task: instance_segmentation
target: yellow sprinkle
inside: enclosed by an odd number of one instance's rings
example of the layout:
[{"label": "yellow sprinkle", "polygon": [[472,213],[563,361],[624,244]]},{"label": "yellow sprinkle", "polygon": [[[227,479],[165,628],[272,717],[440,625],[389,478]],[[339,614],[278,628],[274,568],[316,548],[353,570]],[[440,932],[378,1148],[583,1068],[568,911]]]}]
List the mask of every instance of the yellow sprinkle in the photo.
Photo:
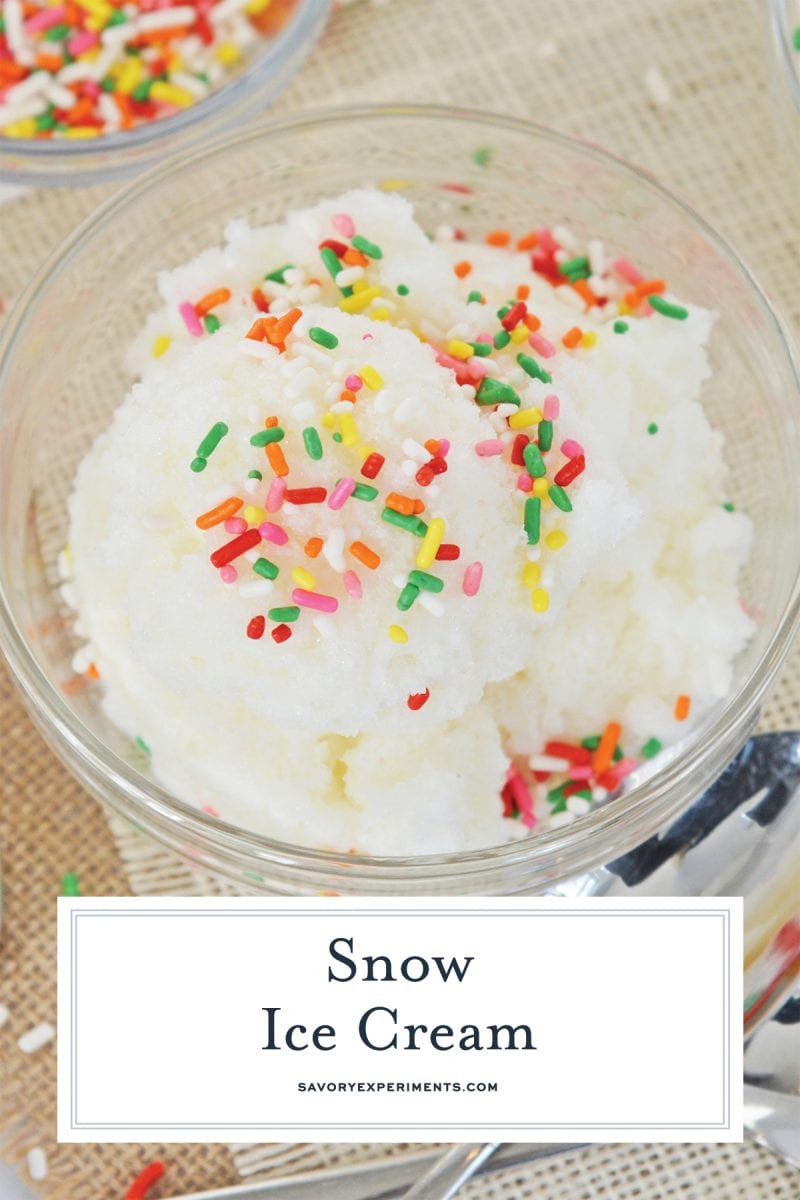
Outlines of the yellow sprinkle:
[{"label": "yellow sprinkle", "polygon": [[581,347],[589,348],[593,347],[597,341],[597,332],[593,330],[590,330],[583,333],[580,343]]},{"label": "yellow sprinkle", "polygon": [[523,570],[522,576],[522,580],[525,587],[533,589],[538,585],[541,575],[541,566],[536,562],[528,562]]},{"label": "yellow sprinkle", "polygon": [[534,611],[539,612],[545,612],[549,607],[549,593],[541,587],[538,587],[533,590],[531,598]]},{"label": "yellow sprinkle", "polygon": [[342,437],[342,445],[348,447],[357,445],[360,439],[355,420],[351,412],[342,412],[339,416],[339,426]]},{"label": "yellow sprinkle", "polygon": [[529,334],[529,330],[524,324],[520,323],[511,331],[511,341],[515,344],[519,344],[527,340]]},{"label": "yellow sprinkle", "polygon": [[113,14],[114,10],[112,6],[103,0],[76,0],[77,5],[94,16],[108,21]]},{"label": "yellow sprinkle", "polygon": [[151,85],[149,96],[157,102],[168,103],[184,108],[191,106],[195,99],[189,91],[174,84],[162,80],[158,80]]},{"label": "yellow sprinkle", "polygon": [[382,377],[373,367],[366,365],[360,369],[358,373],[365,384],[373,391],[379,391],[384,385],[384,381]]},{"label": "yellow sprinkle", "polygon": [[[108,24],[107,20],[103,17],[97,15],[88,17],[85,22],[85,27],[94,32],[101,32]],[[87,59],[96,57],[99,52],[99,48],[95,47],[79,56],[81,60]]]},{"label": "yellow sprinkle", "polygon": [[547,546],[554,551],[563,547],[568,542],[568,535],[559,529],[556,529],[547,534],[544,540]]},{"label": "yellow sprinkle", "polygon": [[350,297],[344,297],[339,303],[340,310],[350,313],[359,312],[365,308],[375,299],[381,296],[381,289],[377,287],[368,287],[365,291],[355,292]]},{"label": "yellow sprinkle", "polygon": [[335,429],[337,424],[337,419],[335,414],[327,412],[320,417],[321,424],[327,429]]},{"label": "yellow sprinkle", "polygon": [[370,318],[381,321],[387,321],[391,320],[391,314],[387,308],[383,307],[376,307],[370,314]]},{"label": "yellow sprinkle", "polygon": [[130,56],[125,62],[117,78],[117,86],[120,91],[126,94],[130,94],[144,78],[145,74],[144,64],[138,56]]},{"label": "yellow sprinkle", "polygon": [[252,16],[258,15],[265,11],[269,6],[272,0],[251,0],[246,6],[245,11]]},{"label": "yellow sprinkle", "polygon": [[534,480],[532,489],[533,495],[541,499],[545,499],[548,495],[549,489],[549,483],[545,478],[541,477]]},{"label": "yellow sprinkle", "polygon": [[390,639],[399,644],[403,644],[407,643],[409,639],[408,634],[404,628],[396,624],[391,624],[388,629]]},{"label": "yellow sprinkle", "polygon": [[291,578],[302,588],[309,591],[313,591],[316,586],[316,577],[300,565],[291,571]]},{"label": "yellow sprinkle", "polygon": [[257,525],[267,520],[267,514],[265,510],[259,506],[253,505],[248,505],[243,510],[243,518],[251,525]]},{"label": "yellow sprinkle", "polygon": [[357,448],[357,452],[360,458],[364,461],[369,457],[369,455],[375,452],[374,447],[362,445]]},{"label": "yellow sprinkle", "polygon": [[537,408],[532,408],[515,411],[508,419],[509,428],[516,429],[521,429],[540,422],[543,420],[543,414],[541,409]]},{"label": "yellow sprinkle", "polygon": [[160,335],[154,339],[151,353],[154,358],[159,358],[166,352],[170,345],[172,339],[165,335]]},{"label": "yellow sprinkle", "polygon": [[473,356],[474,352],[473,347],[468,343],[459,339],[453,339],[449,341],[447,348],[447,353],[451,356],[461,360],[465,360]]},{"label": "yellow sprinkle", "polygon": [[8,124],[2,127],[2,133],[6,136],[14,138],[26,138],[33,137],[36,132],[36,120],[32,117],[27,117]]},{"label": "yellow sprinkle", "polygon": [[369,284],[362,276],[353,282],[352,287],[354,293],[360,293],[368,289]]},{"label": "yellow sprinkle", "polygon": [[443,519],[438,517],[432,519],[429,524],[416,559],[417,565],[420,569],[427,570],[433,563],[444,536],[445,530],[445,523]]},{"label": "yellow sprinkle", "polygon": [[62,136],[75,139],[88,138],[92,138],[97,136],[102,132],[98,128],[87,126],[75,126],[63,131]]},{"label": "yellow sprinkle", "polygon": [[631,308],[623,299],[618,302],[618,313],[623,316],[627,315],[631,315],[633,310]]},{"label": "yellow sprinkle", "polygon": [[388,179],[381,181],[379,185],[382,190],[387,191],[395,191],[404,190],[410,187],[411,183],[406,180],[397,178],[399,179]]},{"label": "yellow sprinkle", "polygon": [[230,66],[236,63],[241,56],[239,48],[233,42],[222,42],[216,48],[215,53],[215,57],[219,63],[226,66]]}]

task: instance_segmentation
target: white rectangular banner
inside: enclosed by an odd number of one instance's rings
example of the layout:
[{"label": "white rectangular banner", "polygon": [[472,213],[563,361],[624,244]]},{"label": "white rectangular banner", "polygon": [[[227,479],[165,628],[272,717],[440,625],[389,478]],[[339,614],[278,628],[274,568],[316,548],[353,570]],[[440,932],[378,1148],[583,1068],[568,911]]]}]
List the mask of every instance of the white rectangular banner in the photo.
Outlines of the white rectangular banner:
[{"label": "white rectangular banner", "polygon": [[742,911],[740,899],[412,899],[140,898],[59,898],[58,1137],[65,1142],[363,1141],[742,1141]]}]

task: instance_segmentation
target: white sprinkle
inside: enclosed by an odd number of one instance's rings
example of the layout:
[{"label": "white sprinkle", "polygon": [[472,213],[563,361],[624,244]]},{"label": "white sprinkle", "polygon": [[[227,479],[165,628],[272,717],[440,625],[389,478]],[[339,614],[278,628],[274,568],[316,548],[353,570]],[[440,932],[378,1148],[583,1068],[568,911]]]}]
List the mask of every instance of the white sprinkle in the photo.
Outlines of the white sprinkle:
[{"label": "white sprinkle", "polygon": [[170,8],[164,8],[144,14],[128,25],[128,29],[132,34],[131,23],[137,33],[142,33],[185,25],[193,24],[197,15],[195,9],[187,4]]},{"label": "white sprinkle", "polygon": [[406,458],[401,464],[401,470],[405,476],[410,478],[415,476],[418,469],[418,464],[414,461]]},{"label": "white sprinkle", "polygon": [[208,85],[194,75],[184,72],[173,72],[171,76],[170,82],[180,87],[198,99],[204,98],[208,92]]},{"label": "white sprinkle", "polygon": [[511,403],[503,403],[498,405],[495,411],[498,416],[505,419],[519,411],[519,406]]},{"label": "white sprinkle", "polygon": [[33,1053],[47,1044],[55,1037],[55,1029],[48,1022],[42,1022],[29,1030],[18,1039],[18,1047],[24,1053]]},{"label": "white sprinkle", "polygon": [[34,53],[23,30],[23,13],[21,0],[5,0],[3,11],[6,40],[13,55],[22,65],[31,66],[35,60]]},{"label": "white sprinkle", "polygon": [[600,786],[596,786],[592,788],[592,800],[596,803],[600,803],[607,799],[609,794],[608,790]]},{"label": "white sprinkle", "polygon": [[470,328],[466,322],[460,322],[448,330],[445,335],[448,340],[458,340],[471,341]]},{"label": "white sprinkle", "polygon": [[592,239],[588,241],[587,254],[589,260],[590,268],[592,275],[602,275],[605,269],[606,264],[603,243],[600,239]]},{"label": "white sprinkle", "polygon": [[65,604],[72,608],[77,608],[77,594],[72,584],[68,582],[61,585],[58,590],[61,597]]},{"label": "white sprinkle", "polygon": [[215,24],[220,24],[228,18],[240,12],[247,4],[249,0],[221,0],[221,2],[214,6],[209,11],[209,19]]},{"label": "white sprinkle", "polygon": [[84,674],[88,669],[93,659],[93,651],[91,645],[87,644],[76,651],[72,659],[71,665],[73,670],[76,674]]},{"label": "white sprinkle", "polygon": [[325,615],[312,618],[312,624],[319,634],[326,638],[331,637],[334,632],[334,623],[330,617]]},{"label": "white sprinkle", "polygon": [[401,401],[396,407],[393,414],[393,418],[396,423],[400,423],[414,419],[417,415],[422,416],[422,406],[420,400],[415,396],[410,396]]},{"label": "white sprinkle", "polygon": [[286,397],[290,400],[298,399],[318,380],[318,373],[312,366],[307,366],[287,385],[285,391]]},{"label": "white sprinkle", "polygon": [[40,1147],[34,1147],[28,1152],[27,1161],[28,1172],[32,1181],[40,1181],[46,1179],[48,1174],[47,1160],[44,1150]]},{"label": "white sprinkle", "polygon": [[10,1011],[6,1005],[0,1003],[0,1028],[2,1028],[7,1022],[10,1016]]},{"label": "white sprinkle", "polygon": [[672,93],[661,71],[656,66],[651,66],[645,72],[643,78],[645,86],[655,104],[662,107],[670,105],[672,98]]},{"label": "white sprinkle", "polygon": [[435,229],[435,236],[437,240],[446,241],[453,241],[455,236],[455,231],[452,225],[442,223]]},{"label": "white sprinkle", "polygon": [[[244,556],[247,561],[253,564],[261,557],[261,552],[259,548],[254,548],[247,551]],[[270,580],[265,582],[271,582]]]},{"label": "white sprinkle", "polygon": [[590,811],[591,807],[591,802],[583,796],[573,795],[567,799],[567,808],[576,817],[584,815]]},{"label": "white sprinkle", "polygon": [[238,347],[239,351],[247,356],[264,360],[271,358],[275,351],[272,346],[264,342],[257,341],[254,339],[245,337],[240,340]]},{"label": "white sprinkle", "polygon": [[254,495],[258,490],[262,482],[254,478],[248,478],[243,483],[244,490],[250,495]]},{"label": "white sprinkle", "polygon": [[57,569],[60,580],[68,580],[71,576],[71,564],[72,560],[69,552],[66,548],[59,552],[57,559]]},{"label": "white sprinkle", "polygon": [[[110,95],[105,93],[101,93],[97,101],[98,110],[100,115],[105,123],[106,131],[114,131],[120,128],[121,122],[121,114]],[[52,100],[52,95],[48,91],[48,98]],[[58,105],[58,101],[53,100],[52,102]],[[60,106],[65,107],[62,101]]]},{"label": "white sprinkle", "polygon": [[567,771],[570,765],[568,760],[558,757],[545,754],[538,754],[530,757],[528,761],[531,770],[536,771],[563,772]]},{"label": "white sprinkle", "polygon": [[259,580],[250,581],[239,586],[238,591],[242,598],[247,599],[255,597],[269,595],[273,590],[273,581],[266,579],[257,579]]},{"label": "white sprinkle", "polygon": [[307,277],[307,273],[304,268],[294,266],[286,269],[283,275],[284,283],[290,287],[296,285],[305,283]]},{"label": "white sprinkle", "polygon": [[549,820],[549,828],[556,829],[572,824],[575,819],[575,815],[568,809],[551,816]]},{"label": "white sprinkle", "polygon": [[309,283],[298,292],[298,301],[303,304],[309,304],[314,303],[320,298],[322,291],[320,284],[316,283]]},{"label": "white sprinkle", "polygon": [[417,598],[417,603],[428,612],[437,617],[441,617],[445,611],[445,606],[442,600],[436,595],[422,589]]},{"label": "white sprinkle", "polygon": [[304,400],[294,405],[292,409],[292,415],[299,421],[304,421],[311,420],[315,414],[315,407],[312,401],[308,400]]},{"label": "white sprinkle", "polygon": [[552,231],[554,238],[564,247],[573,251],[578,244],[574,234],[566,227],[562,225],[554,225]]},{"label": "white sprinkle", "polygon": [[[37,70],[28,77],[7,90],[5,94],[5,102],[11,105],[44,92],[51,78],[49,72],[42,70]],[[75,103],[75,97],[70,94],[71,102]]]},{"label": "white sprinkle", "polygon": [[333,528],[323,544],[322,553],[334,571],[340,573],[345,570],[345,565],[343,555],[345,535],[343,528]]},{"label": "white sprinkle", "polygon": [[352,284],[363,277],[364,273],[364,267],[356,265],[339,271],[335,277],[335,282],[338,287],[343,288]]},{"label": "white sprinkle", "polygon": [[404,454],[409,458],[413,459],[420,464],[426,463],[430,457],[429,453],[420,443],[413,439],[407,438],[402,443],[401,447]]},{"label": "white sprinkle", "polygon": [[338,400],[331,405],[329,412],[336,414],[343,412],[353,412],[353,403],[347,400]]},{"label": "white sprinkle", "polygon": [[0,127],[31,117],[38,116],[46,110],[47,103],[43,96],[37,96],[25,99],[14,105],[0,105]]}]

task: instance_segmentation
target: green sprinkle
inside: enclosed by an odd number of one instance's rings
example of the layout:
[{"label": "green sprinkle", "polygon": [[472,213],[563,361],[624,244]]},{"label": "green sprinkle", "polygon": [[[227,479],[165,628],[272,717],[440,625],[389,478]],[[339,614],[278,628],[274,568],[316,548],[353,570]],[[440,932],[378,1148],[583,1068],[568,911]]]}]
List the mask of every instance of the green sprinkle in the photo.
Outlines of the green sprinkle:
[{"label": "green sprinkle", "polygon": [[352,246],[368,257],[374,259],[380,259],[383,257],[381,248],[377,245],[362,236],[357,234],[351,240]]},{"label": "green sprinkle", "polygon": [[135,87],[131,93],[132,98],[136,101],[141,103],[148,101],[151,88],[154,80],[150,79],[140,83]]},{"label": "green sprinkle", "polygon": [[508,384],[487,376],[482,381],[476,393],[476,399],[479,405],[486,406],[493,406],[505,403],[513,404],[518,406],[522,403],[516,391]]},{"label": "green sprinkle", "polygon": [[534,442],[530,442],[523,448],[523,457],[526,469],[531,477],[536,478],[543,477],[546,473],[546,467],[538,446]]},{"label": "green sprinkle", "polygon": [[553,422],[549,420],[542,420],[538,426],[538,443],[540,450],[544,452],[550,450],[552,446],[553,436]]},{"label": "green sprinkle", "polygon": [[615,748],[612,757],[612,761],[617,762],[621,761],[624,756],[624,752],[622,747],[619,743]]},{"label": "green sprinkle", "polygon": [[474,354],[479,357],[486,357],[492,354],[493,347],[491,343],[477,342],[469,343],[472,347]]},{"label": "green sprinkle", "polygon": [[304,428],[302,433],[305,449],[311,459],[317,461],[321,460],[323,456],[323,446],[318,431],[313,426]]},{"label": "green sprinkle", "polygon": [[149,755],[151,754],[151,750],[149,746],[141,736],[137,736],[135,739],[135,743],[138,748],[142,750],[145,754]]},{"label": "green sprinkle", "polygon": [[444,587],[444,582],[439,578],[424,571],[414,570],[409,573],[409,582],[418,588],[436,593],[440,593]]},{"label": "green sprinkle", "polygon": [[285,272],[293,268],[293,264],[286,264],[270,272],[264,276],[264,280],[275,282],[282,284],[285,282]]},{"label": "green sprinkle", "polygon": [[62,881],[62,895],[76,897],[80,895],[79,882],[78,875],[74,872],[68,872],[64,874]]},{"label": "green sprinkle", "polygon": [[52,27],[44,33],[42,40],[49,42],[55,42],[60,41],[67,37],[71,31],[71,27],[69,23],[62,22]]},{"label": "green sprinkle", "polygon": [[510,333],[504,329],[502,329],[495,334],[493,341],[494,349],[504,349],[511,341]]},{"label": "green sprinkle", "polygon": [[332,435],[332,439],[337,443],[341,443],[343,439],[342,438],[342,434],[338,432],[334,432]]},{"label": "green sprinkle", "polygon": [[338,337],[332,333],[320,327],[311,327],[308,332],[309,338],[316,343],[330,349],[336,348],[339,343]]},{"label": "green sprinkle", "polygon": [[654,422],[648,423],[647,430],[648,434],[655,435],[659,430],[658,424]]},{"label": "green sprinkle", "polygon": [[381,513],[381,519],[387,522],[414,534],[420,538],[424,537],[427,530],[427,524],[418,517],[413,515],[405,515],[385,506]]},{"label": "green sprinkle", "polygon": [[114,93],[117,89],[116,81],[111,76],[105,76],[101,81],[100,86],[102,91],[109,94]]},{"label": "green sprinkle", "polygon": [[203,317],[203,323],[207,333],[212,334],[219,330],[220,326],[219,318],[214,313],[209,313]]},{"label": "green sprinkle", "polygon": [[55,119],[50,112],[39,115],[36,119],[36,130],[48,130],[53,128],[56,123]]},{"label": "green sprinkle", "polygon": [[277,607],[273,608],[268,611],[268,616],[270,620],[276,623],[291,623],[297,621],[300,615],[300,606],[286,606],[284,607]]},{"label": "green sprinkle", "polygon": [[[343,268],[341,263],[335,252],[329,247],[321,247],[319,253],[325,267],[331,277],[335,282],[336,277]],[[340,287],[341,295],[348,297],[353,294],[353,290],[351,286]]]},{"label": "green sprinkle", "polygon": [[277,426],[259,431],[250,438],[250,445],[257,447],[263,447],[269,444],[278,442],[284,439],[285,433],[283,429]]},{"label": "green sprinkle", "polygon": [[373,501],[378,495],[378,489],[370,485],[362,483],[356,483],[355,487],[352,494],[354,498],[366,501]]},{"label": "green sprinkle", "polygon": [[563,811],[566,807],[566,802],[565,791],[568,785],[567,783],[563,783],[548,790],[547,795],[547,799],[548,803],[562,806],[552,811]]},{"label": "green sprinkle", "polygon": [[116,26],[127,22],[128,18],[124,11],[120,9],[115,9],[112,14],[108,19],[107,26]]},{"label": "green sprinkle", "polygon": [[794,29],[793,36],[793,43],[794,49],[800,52],[800,25]]},{"label": "green sprinkle", "polygon": [[511,309],[512,305],[513,304],[509,303],[497,310],[496,315],[498,319],[502,321]]},{"label": "green sprinkle", "polygon": [[652,737],[641,747],[641,754],[643,758],[650,759],[657,755],[662,749],[662,743],[657,737]]},{"label": "green sprinkle", "polygon": [[401,296],[407,296],[409,293],[409,289],[407,285],[401,283],[397,285],[396,292]]},{"label": "green sprinkle", "polygon": [[573,507],[569,498],[565,490],[557,484],[551,484],[548,491],[549,497],[558,508],[565,512],[571,512]]},{"label": "green sprinkle", "polygon": [[592,735],[581,740],[580,745],[584,748],[591,750],[596,750],[600,743],[601,735]]},{"label": "green sprinkle", "polygon": [[615,320],[613,325],[613,329],[615,333],[620,334],[627,332],[629,327],[627,322],[623,320]]},{"label": "green sprinkle", "polygon": [[248,472],[247,478],[259,480],[262,480],[263,478],[262,472],[256,469],[255,469]]},{"label": "green sprinkle", "polygon": [[207,465],[207,460],[202,457],[195,457],[190,464],[190,468],[193,472],[198,473],[204,471]]},{"label": "green sprinkle", "polygon": [[524,511],[524,526],[529,545],[535,545],[539,543],[540,537],[541,505],[541,500],[537,497],[528,497],[525,502]]},{"label": "green sprinkle", "polygon": [[584,256],[577,256],[564,261],[558,265],[558,272],[562,275],[566,276],[587,277],[590,272],[590,266],[588,257]]},{"label": "green sprinkle", "polygon": [[492,153],[490,147],[478,147],[473,152],[472,159],[475,164],[481,167],[487,167],[491,159]]},{"label": "green sprinkle", "polygon": [[658,295],[649,295],[648,300],[650,307],[663,316],[678,320],[685,320],[688,316],[688,310],[684,307],[667,301]]},{"label": "green sprinkle", "polygon": [[410,582],[405,585],[400,594],[397,601],[397,608],[401,611],[407,611],[413,605],[419,594],[419,587]]},{"label": "green sprinkle", "polygon": [[[227,424],[219,422],[214,425],[206,436],[201,442],[196,451],[198,457],[195,461],[202,459],[207,459],[216,448],[222,439],[229,431]],[[203,468],[195,468],[193,463],[193,469],[205,469]]]},{"label": "green sprinkle", "polygon": [[545,383],[549,383],[553,380],[551,374],[541,367],[536,360],[529,355],[522,353],[517,355],[516,361],[528,375]]},{"label": "green sprinkle", "polygon": [[253,564],[253,569],[257,574],[266,579],[271,581],[278,577],[279,571],[279,567],[271,561],[263,557],[259,557]]},{"label": "green sprinkle", "polygon": [[483,297],[482,292],[475,290],[469,292],[467,299],[467,303],[483,303]]},{"label": "green sprinkle", "polygon": [[735,505],[731,502],[726,502],[721,506],[724,510],[731,513],[735,511]]}]

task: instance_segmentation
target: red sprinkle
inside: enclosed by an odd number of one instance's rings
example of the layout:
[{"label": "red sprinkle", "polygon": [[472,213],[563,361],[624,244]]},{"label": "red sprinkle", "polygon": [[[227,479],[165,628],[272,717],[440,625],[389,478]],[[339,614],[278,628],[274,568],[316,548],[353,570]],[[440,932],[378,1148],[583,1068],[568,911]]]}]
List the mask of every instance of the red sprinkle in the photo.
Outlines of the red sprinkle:
[{"label": "red sprinkle", "polygon": [[558,758],[564,759],[574,765],[590,765],[592,758],[592,753],[588,748],[558,741],[551,741],[546,743],[545,754]]},{"label": "red sprinkle", "polygon": [[274,641],[279,644],[289,639],[292,635],[292,631],[289,625],[285,624],[279,624],[272,629],[271,634]]},{"label": "red sprinkle", "polygon": [[453,561],[458,559],[460,555],[460,547],[455,544],[442,543],[436,553],[436,559],[442,561]]},{"label": "red sprinkle", "polygon": [[423,693],[410,694],[408,697],[407,702],[408,707],[413,711],[421,709],[430,697],[430,691],[427,687]]},{"label": "red sprinkle", "polygon": [[418,485],[424,487],[429,485],[435,477],[435,473],[429,462],[420,467],[416,473],[415,478]]},{"label": "red sprinkle", "polygon": [[265,313],[269,312],[270,302],[260,288],[256,286],[251,293],[251,297],[258,310]]},{"label": "red sprinkle", "polygon": [[256,546],[261,542],[261,536],[257,529],[249,529],[211,554],[210,559],[212,565],[218,568],[223,567]]},{"label": "red sprinkle", "polygon": [[506,783],[501,792],[501,796],[503,807],[503,816],[507,818],[513,817],[516,807],[510,785]]},{"label": "red sprinkle", "polygon": [[284,501],[298,505],[317,503],[323,503],[327,495],[327,490],[322,487],[307,487],[309,488],[287,489],[284,493]]},{"label": "red sprinkle", "polygon": [[512,464],[520,466],[524,466],[524,458],[523,453],[525,448],[529,443],[530,439],[528,435],[521,433],[516,436],[512,445],[511,460]]},{"label": "red sprinkle", "polygon": [[319,244],[319,249],[326,248],[330,249],[341,259],[347,252],[349,248],[346,244],[333,239],[326,239]]},{"label": "red sprinkle", "polygon": [[149,1188],[165,1174],[165,1167],[162,1162],[156,1161],[144,1168],[134,1180],[126,1194],[125,1200],[142,1200]]},{"label": "red sprinkle", "polygon": [[444,457],[438,455],[433,457],[427,465],[428,465],[435,475],[443,474],[448,470],[448,466]]},{"label": "red sprinkle", "polygon": [[361,467],[361,474],[367,478],[374,479],[378,474],[382,468],[385,462],[385,457],[375,452],[368,455]]},{"label": "red sprinkle", "polygon": [[502,325],[506,331],[510,331],[514,329],[525,316],[527,312],[527,306],[522,300],[513,305],[501,322]]},{"label": "red sprinkle", "polygon": [[577,455],[562,466],[556,474],[554,480],[557,485],[563,487],[569,484],[579,475],[585,470],[585,455]]},{"label": "red sprinkle", "polygon": [[251,619],[247,626],[247,637],[258,641],[263,635],[265,631],[265,619],[263,615],[258,615]]}]

